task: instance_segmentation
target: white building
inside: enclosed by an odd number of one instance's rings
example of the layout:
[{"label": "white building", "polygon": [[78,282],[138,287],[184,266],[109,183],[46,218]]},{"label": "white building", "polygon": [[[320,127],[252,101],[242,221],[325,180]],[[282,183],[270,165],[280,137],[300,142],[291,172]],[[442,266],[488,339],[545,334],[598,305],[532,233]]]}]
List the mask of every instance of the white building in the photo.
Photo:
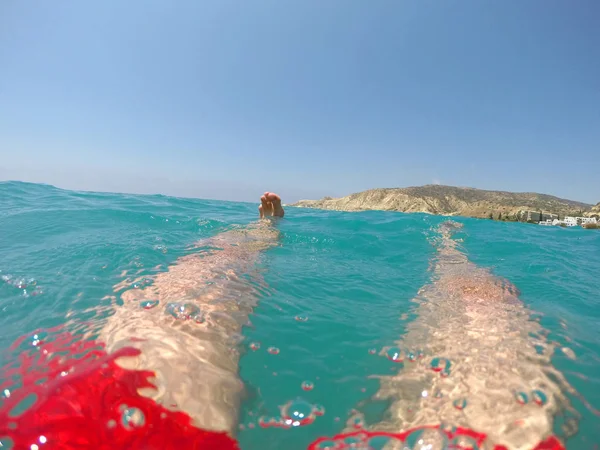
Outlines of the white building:
[{"label": "white building", "polygon": [[[594,217],[578,217],[566,216],[562,222],[563,223],[567,226],[570,227],[580,225],[592,224],[596,224],[598,220]],[[559,222],[555,224],[560,224],[560,222],[556,221],[557,222]]]},{"label": "white building", "polygon": [[577,226],[578,224],[577,217],[567,216],[566,216],[563,221],[568,227]]},{"label": "white building", "polygon": [[548,219],[539,222],[539,225],[547,226],[551,225],[558,226],[563,226],[572,227],[580,225],[584,226],[588,224],[596,224],[600,222],[594,217],[578,217],[566,216],[563,221],[556,218],[554,220]]}]

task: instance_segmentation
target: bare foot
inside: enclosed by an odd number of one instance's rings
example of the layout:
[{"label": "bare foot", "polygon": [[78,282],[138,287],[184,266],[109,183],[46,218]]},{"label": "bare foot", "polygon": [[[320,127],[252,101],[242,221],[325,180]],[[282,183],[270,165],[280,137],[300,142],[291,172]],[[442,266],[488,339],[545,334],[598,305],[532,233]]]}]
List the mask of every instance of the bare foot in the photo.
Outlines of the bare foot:
[{"label": "bare foot", "polygon": [[281,199],[276,193],[265,192],[263,196],[261,196],[261,204],[259,207],[260,219],[271,216],[276,217],[284,217],[284,210],[281,203]]}]

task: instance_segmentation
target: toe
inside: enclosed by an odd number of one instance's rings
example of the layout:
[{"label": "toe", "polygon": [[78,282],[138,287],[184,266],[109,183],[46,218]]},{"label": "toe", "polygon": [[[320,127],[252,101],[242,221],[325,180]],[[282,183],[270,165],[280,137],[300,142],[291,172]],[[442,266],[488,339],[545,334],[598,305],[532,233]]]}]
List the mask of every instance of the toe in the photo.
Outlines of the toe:
[{"label": "toe", "polygon": [[284,213],[284,211],[281,204],[281,200],[280,196],[274,193],[269,193],[266,197],[267,201],[269,201],[272,205],[272,207],[273,215],[281,217],[283,217]]},{"label": "toe", "polygon": [[273,204],[277,205],[281,203],[281,199],[280,198],[277,194],[273,193],[266,193],[265,197],[266,197],[268,201],[272,202]]},{"label": "toe", "polygon": [[261,196],[261,204],[262,212],[263,216],[267,216],[272,215],[273,208],[273,204],[269,201],[266,195]]}]

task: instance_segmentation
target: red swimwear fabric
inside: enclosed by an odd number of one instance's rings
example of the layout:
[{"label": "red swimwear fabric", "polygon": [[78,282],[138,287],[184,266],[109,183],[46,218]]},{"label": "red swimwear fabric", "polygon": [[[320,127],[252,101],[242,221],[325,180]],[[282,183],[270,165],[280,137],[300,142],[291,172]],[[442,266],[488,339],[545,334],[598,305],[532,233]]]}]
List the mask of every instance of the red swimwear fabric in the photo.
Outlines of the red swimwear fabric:
[{"label": "red swimwear fabric", "polygon": [[[115,362],[116,358],[136,356],[141,352],[133,348],[122,348],[108,356],[103,345],[93,341],[77,339],[71,334],[63,332],[53,336],[50,342],[40,342],[20,354],[19,365],[5,368],[0,375],[2,400],[0,404],[0,438],[9,437],[15,450],[83,449],[130,450],[135,449],[160,450],[201,449],[234,450],[239,448],[236,442],[226,434],[203,430],[193,426],[187,414],[168,410],[150,399],[137,394],[139,388],[155,388],[148,378],[154,376],[154,372],[122,369]],[[144,420],[135,422],[127,415],[129,411],[141,411]],[[28,338],[21,338],[12,348],[19,348]],[[36,401],[24,411],[21,402]]]},{"label": "red swimwear fabric", "polygon": [[[20,352],[17,362],[4,367],[0,372],[0,442],[11,442],[13,450],[176,450],[199,449],[222,450],[239,450],[238,444],[227,434],[199,429],[192,425],[190,417],[185,413],[168,410],[151,399],[138,394],[138,389],[155,387],[150,380],[154,372],[123,369],[114,362],[121,357],[133,357],[141,354],[138,349],[126,347],[108,355],[103,344],[92,340],[85,340],[70,333],[54,329],[35,332],[18,340],[10,349]],[[322,442],[332,440],[341,442],[347,438],[361,436],[365,440],[379,436],[392,437],[403,441],[415,431],[439,426],[428,426],[397,433],[359,431],[338,435],[333,438],[320,437],[309,446],[309,450],[317,450]],[[487,435],[462,428],[455,428],[449,431],[442,428],[450,440],[460,436],[470,437],[481,447]],[[551,436],[532,450],[560,450],[564,448],[557,438]],[[494,450],[503,450],[505,447],[496,446]],[[46,334],[48,339],[38,337]]]}]

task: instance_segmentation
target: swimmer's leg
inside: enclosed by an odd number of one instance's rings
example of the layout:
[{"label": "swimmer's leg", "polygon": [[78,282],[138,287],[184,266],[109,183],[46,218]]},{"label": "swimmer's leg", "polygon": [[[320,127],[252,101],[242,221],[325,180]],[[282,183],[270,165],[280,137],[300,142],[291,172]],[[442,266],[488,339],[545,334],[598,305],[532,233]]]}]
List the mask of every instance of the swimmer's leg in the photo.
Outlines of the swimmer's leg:
[{"label": "swimmer's leg", "polygon": [[[372,429],[399,432],[416,427],[445,424],[487,434],[487,442],[516,449],[533,448],[553,433],[554,416],[569,406],[564,378],[552,365],[552,347],[545,339],[541,325],[530,319],[530,312],[518,298],[518,290],[509,282],[496,278],[488,271],[472,263],[451,236],[458,225],[446,222],[439,227],[441,238],[433,265],[434,271],[432,283],[422,288],[416,300],[416,318],[406,326],[406,332],[396,344],[407,352],[422,352],[423,358],[406,361],[396,375],[382,377],[377,399],[391,400],[387,421],[374,425]],[[521,391],[527,394],[529,403],[527,408],[514,396]],[[535,392],[541,392],[545,399],[535,404]]]},{"label": "swimmer's leg", "polygon": [[[185,412],[191,416],[195,425],[205,429],[224,431],[234,435],[237,428],[238,413],[243,393],[243,386],[238,373],[239,352],[234,343],[259,297],[254,285],[260,278],[254,269],[260,253],[278,242],[278,230],[269,223],[259,222],[242,229],[229,230],[199,244],[202,248],[211,247],[218,248],[201,254],[192,254],[181,258],[166,271],[155,276],[152,284],[144,289],[136,289],[123,292],[121,296],[123,303],[108,320],[100,334],[101,340],[105,342],[108,352],[124,346],[135,346],[143,352],[133,360],[119,362],[128,367],[155,371],[158,390],[143,393],[166,407]],[[205,320],[198,323],[194,320],[175,320],[166,307],[171,302],[196,305],[205,316]],[[268,216],[283,217],[280,196],[266,192],[261,199],[261,217]],[[145,300],[159,300],[158,306],[149,310],[140,307],[140,302]],[[248,281],[244,275],[250,275],[253,281]]]}]

